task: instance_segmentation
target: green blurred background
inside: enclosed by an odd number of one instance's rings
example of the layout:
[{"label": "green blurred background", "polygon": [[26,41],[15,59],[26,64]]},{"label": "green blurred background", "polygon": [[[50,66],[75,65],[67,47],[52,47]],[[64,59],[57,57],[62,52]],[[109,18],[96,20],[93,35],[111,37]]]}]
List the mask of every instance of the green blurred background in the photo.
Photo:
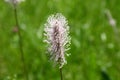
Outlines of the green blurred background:
[{"label": "green blurred background", "polygon": [[[59,69],[53,66],[46,54],[46,45],[47,44],[43,43],[44,36],[43,38],[44,23],[45,25],[47,18],[50,14],[53,14],[59,12],[63,14],[68,20],[70,28],[70,34],[72,39],[71,44],[71,50],[68,52],[71,53],[71,57],[67,57],[67,65],[64,66],[63,71],[64,80],[120,80],[120,41],[119,43],[120,37],[120,0],[26,0],[25,2],[21,3],[18,7],[18,12],[20,27],[21,29],[23,46],[25,61],[29,77],[29,80],[60,80]],[[16,30],[15,23],[14,14],[12,6],[7,3],[4,2],[4,0],[0,0],[0,80],[26,80],[22,77],[24,76],[22,68],[22,64],[20,56],[19,45],[19,41],[18,43],[19,38],[17,32],[14,30]],[[107,12],[113,17],[109,19]],[[112,20],[117,22],[113,24],[109,22]]]}]

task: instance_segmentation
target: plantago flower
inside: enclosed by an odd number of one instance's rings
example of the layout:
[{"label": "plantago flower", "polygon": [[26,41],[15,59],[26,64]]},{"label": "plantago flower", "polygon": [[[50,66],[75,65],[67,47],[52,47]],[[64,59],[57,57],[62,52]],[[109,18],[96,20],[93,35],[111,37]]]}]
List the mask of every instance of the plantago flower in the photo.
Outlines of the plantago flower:
[{"label": "plantago flower", "polygon": [[69,35],[69,27],[65,17],[61,14],[59,13],[55,14],[57,15],[52,15],[48,17],[47,23],[45,25],[45,29],[44,29],[46,38],[45,42],[49,43],[48,44],[48,50],[50,54],[50,58],[51,56],[50,60],[51,58],[55,63],[60,64],[60,67],[58,68],[62,68],[65,63],[66,63],[65,56],[66,52],[69,48],[70,43],[70,39],[71,39]]},{"label": "plantago flower", "polygon": [[5,0],[5,2],[7,2],[13,5],[16,5],[20,3],[26,1],[24,0]]},{"label": "plantago flower", "polygon": [[116,20],[113,18],[111,13],[110,10],[107,9],[105,12],[106,15],[109,21],[109,23],[112,27],[116,27]]}]

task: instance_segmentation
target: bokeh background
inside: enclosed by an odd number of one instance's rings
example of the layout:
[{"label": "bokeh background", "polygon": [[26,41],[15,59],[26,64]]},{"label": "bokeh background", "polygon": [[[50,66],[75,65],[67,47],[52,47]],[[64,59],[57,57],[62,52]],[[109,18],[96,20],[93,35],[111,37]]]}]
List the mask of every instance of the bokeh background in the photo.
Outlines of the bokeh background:
[{"label": "bokeh background", "polygon": [[[68,57],[67,58],[67,65],[64,66],[63,71],[64,80],[120,80],[120,24],[120,0],[26,0],[25,2],[21,3],[18,7],[18,16],[22,35],[22,39],[25,61],[29,78],[29,80],[60,80],[59,70],[57,67],[53,67],[53,65],[49,60],[49,59],[46,54],[46,44],[42,42],[44,38],[43,35],[44,25],[46,22],[48,16],[55,13],[61,13],[67,18],[70,28],[70,34],[72,39],[71,42],[71,50],[68,52],[72,55]],[[13,8],[12,6],[2,0],[0,0],[0,80],[25,80],[23,72],[21,59],[19,47],[19,39],[16,28],[15,23]]]}]

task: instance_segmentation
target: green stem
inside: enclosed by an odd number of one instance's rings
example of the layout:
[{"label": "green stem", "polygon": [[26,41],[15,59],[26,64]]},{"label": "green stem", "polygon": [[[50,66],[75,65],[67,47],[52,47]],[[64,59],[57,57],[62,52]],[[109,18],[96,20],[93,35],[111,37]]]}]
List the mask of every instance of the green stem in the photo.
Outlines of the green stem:
[{"label": "green stem", "polygon": [[61,80],[63,80],[62,68],[60,68],[60,74]]},{"label": "green stem", "polygon": [[28,74],[25,63],[24,54],[23,50],[22,46],[23,48],[22,42],[22,38],[20,30],[20,27],[18,22],[18,18],[16,5],[14,5],[14,13],[16,24],[16,26],[18,29],[19,42],[19,47],[21,56],[21,60],[23,65],[23,72],[26,79],[26,80],[30,80],[28,78]]}]

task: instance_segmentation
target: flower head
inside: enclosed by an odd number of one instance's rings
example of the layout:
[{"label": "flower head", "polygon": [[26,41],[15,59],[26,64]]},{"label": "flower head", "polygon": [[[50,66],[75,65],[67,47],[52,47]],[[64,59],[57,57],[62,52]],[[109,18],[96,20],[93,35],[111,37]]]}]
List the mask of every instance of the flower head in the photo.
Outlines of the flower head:
[{"label": "flower head", "polygon": [[46,24],[45,25],[45,30],[44,28],[46,38],[45,42],[49,43],[48,44],[48,50],[50,54],[51,58],[49,59],[51,59],[56,63],[58,64],[59,62],[60,66],[61,69],[66,62],[65,57],[66,51],[70,48],[68,48],[70,44],[70,39],[71,39],[69,35],[69,27],[65,17],[61,14],[59,13],[57,13],[57,14],[49,16]]},{"label": "flower head", "polygon": [[5,0],[5,2],[7,2],[11,4],[16,5],[20,3],[26,1],[24,0]]}]

